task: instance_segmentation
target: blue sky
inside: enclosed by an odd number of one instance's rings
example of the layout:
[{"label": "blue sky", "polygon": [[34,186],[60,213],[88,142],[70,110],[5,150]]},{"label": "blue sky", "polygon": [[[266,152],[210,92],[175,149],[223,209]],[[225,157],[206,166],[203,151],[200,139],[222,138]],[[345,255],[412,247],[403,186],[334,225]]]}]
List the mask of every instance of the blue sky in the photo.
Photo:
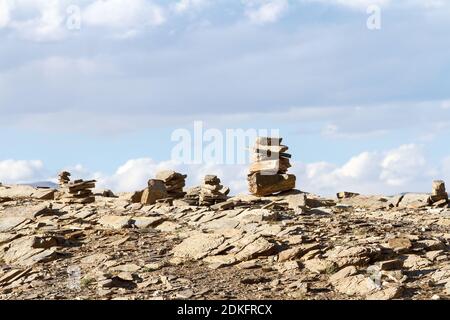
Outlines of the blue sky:
[{"label": "blue sky", "polygon": [[[237,128],[278,129],[293,153],[295,164],[291,171],[298,176],[298,188],[324,194],[344,189],[370,193],[391,193],[405,191],[429,191],[432,179],[450,177],[450,154],[448,138],[450,131],[450,48],[448,32],[450,25],[450,2],[438,0],[244,0],[228,1],[188,0],[166,1],[134,0],[60,0],[0,0],[0,131],[3,137],[0,152],[0,181],[6,183],[53,179],[60,169],[71,169],[76,176],[98,178],[100,186],[122,191],[138,188],[159,169],[168,167],[188,172],[191,184],[196,184],[203,173],[217,173],[237,192],[245,191],[245,166],[204,165],[195,167],[172,163],[170,157],[174,144],[169,137],[176,128],[193,129],[193,121],[203,121],[206,128],[230,129]],[[377,5],[381,11],[381,30],[368,30],[367,24],[369,5]],[[80,28],[67,28],[68,24],[74,19],[80,22]]]}]

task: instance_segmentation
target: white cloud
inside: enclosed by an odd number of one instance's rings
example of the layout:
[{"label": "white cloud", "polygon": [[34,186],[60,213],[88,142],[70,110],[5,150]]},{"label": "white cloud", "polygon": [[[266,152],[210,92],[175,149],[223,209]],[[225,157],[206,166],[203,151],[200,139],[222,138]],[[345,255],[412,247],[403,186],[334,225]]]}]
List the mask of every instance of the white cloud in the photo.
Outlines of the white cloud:
[{"label": "white cloud", "polygon": [[[449,156],[443,159],[441,169],[442,174],[442,178],[446,180],[450,184],[450,156]],[[448,187],[449,190],[447,191],[450,191],[450,185]]]},{"label": "white cloud", "polygon": [[185,13],[191,10],[195,10],[203,7],[209,3],[209,0],[180,0],[173,5],[173,9],[175,12],[180,14]]},{"label": "white cloud", "polygon": [[309,3],[319,3],[337,5],[345,7],[352,9],[361,10],[366,10],[370,6],[374,5],[379,6],[383,8],[390,7],[394,7],[402,9],[409,8],[415,8],[419,7],[429,9],[440,9],[449,5],[448,1],[442,0],[380,0],[301,0],[302,2]]},{"label": "white cloud", "polygon": [[246,14],[250,21],[254,23],[260,24],[273,23],[278,21],[287,10],[289,5],[287,0],[244,0],[244,2],[247,7]]},{"label": "white cloud", "polygon": [[423,152],[419,146],[412,144],[404,145],[394,150],[389,151],[385,156],[381,163],[382,170],[380,175],[380,179],[390,186],[404,187],[405,186],[423,173],[425,168],[426,162]]},{"label": "white cloud", "polygon": [[2,160],[0,163],[0,182],[5,183],[12,183],[29,182],[38,180],[42,178],[43,176],[44,165],[42,161],[38,160]]},{"label": "white cloud", "polygon": [[54,41],[59,40],[65,37],[66,33],[64,26],[65,16],[63,2],[56,0],[0,0],[0,26],[2,18],[1,9],[6,7],[7,26],[16,32],[25,39],[36,41]]},{"label": "white cloud", "polygon": [[123,38],[129,37],[138,30],[148,26],[155,26],[164,23],[166,20],[163,7],[146,0],[91,0],[87,1],[53,0],[0,0],[0,28],[7,27],[14,32],[23,38],[34,41],[54,41],[61,40],[67,37],[70,33],[67,28],[66,24],[72,12],[67,11],[70,6],[77,6],[81,11],[81,25],[104,27],[114,29],[126,29]]},{"label": "white cloud", "polygon": [[419,145],[409,144],[390,150],[382,152],[364,152],[352,158],[341,166],[326,162],[306,164],[295,164],[292,170],[298,177],[298,188],[320,194],[329,195],[339,191],[352,191],[371,194],[375,193],[382,194],[389,194],[414,191],[421,191],[426,192],[431,180],[445,174],[444,170],[436,171],[427,163],[422,149]]},{"label": "white cloud", "polygon": [[97,0],[85,8],[82,15],[84,21],[87,25],[103,27],[118,28],[123,28],[127,29],[132,28],[139,28],[147,26],[155,26],[163,24],[166,20],[163,8],[149,1],[143,0],[105,0],[103,1]]},{"label": "white cloud", "polygon": [[98,62],[92,59],[82,58],[73,58],[57,56],[51,56],[42,60],[38,60],[33,62],[29,65],[27,67],[32,69],[39,74],[46,77],[51,76],[55,77],[58,76],[66,76],[69,74],[73,77],[75,74],[80,75],[85,75],[87,76],[95,74],[103,70],[104,65],[100,66]]},{"label": "white cloud", "polygon": [[360,180],[366,179],[370,179],[374,178],[374,174],[379,168],[379,163],[377,163],[377,153],[364,152],[352,158],[344,165],[340,168],[335,171],[338,176],[348,178]]},{"label": "white cloud", "polygon": [[441,106],[441,108],[445,110],[446,109],[450,109],[450,100],[444,100],[446,101],[442,101]]},{"label": "white cloud", "polygon": [[334,0],[334,2],[338,3],[338,4],[355,8],[366,8],[372,5],[385,6],[391,3],[391,0]]},{"label": "white cloud", "polygon": [[226,166],[222,166],[210,164],[196,165],[186,165],[171,161],[166,161],[158,162],[149,158],[140,158],[129,160],[118,168],[114,174],[108,175],[101,173],[95,173],[90,176],[98,180],[97,188],[108,188],[118,192],[139,190],[144,188],[147,184],[148,180],[155,177],[156,173],[162,170],[174,170],[188,175],[187,182],[187,186],[192,186],[199,185],[205,175],[212,174],[219,176],[222,180],[223,184],[229,186],[235,192],[244,192],[246,188],[246,167],[241,165]]},{"label": "white cloud", "polygon": [[339,5],[347,7],[354,9],[361,9],[365,10],[367,8],[372,5],[382,6],[386,6],[390,4],[392,0],[301,0],[304,2],[318,2],[326,4],[332,4]]},{"label": "white cloud", "polygon": [[148,179],[154,176],[156,172],[168,167],[163,163],[158,163],[149,158],[141,158],[139,159],[134,159],[128,160],[125,164],[121,165],[113,175],[109,176],[98,173],[95,178],[99,181],[98,186],[100,188],[110,188],[116,191],[130,191],[142,189],[146,186]]},{"label": "white cloud", "polygon": [[0,0],[0,29],[7,26],[10,20],[10,10],[9,5],[7,0]]}]

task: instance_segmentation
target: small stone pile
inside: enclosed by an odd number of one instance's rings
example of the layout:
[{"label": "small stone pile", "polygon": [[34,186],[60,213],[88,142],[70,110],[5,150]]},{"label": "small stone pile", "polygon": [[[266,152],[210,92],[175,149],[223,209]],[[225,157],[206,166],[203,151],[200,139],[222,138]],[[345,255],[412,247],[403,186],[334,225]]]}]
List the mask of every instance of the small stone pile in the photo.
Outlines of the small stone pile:
[{"label": "small stone pile", "polygon": [[61,187],[69,183],[70,182],[70,178],[71,174],[70,173],[66,171],[63,171],[59,173],[58,178],[59,178],[58,182]]},{"label": "small stone pile", "polygon": [[187,203],[192,206],[198,206],[199,204],[199,200],[200,196],[201,188],[200,186],[196,186],[188,189],[185,196],[184,195],[183,201]]},{"label": "small stone pile", "polygon": [[186,184],[185,180],[186,180],[187,176],[177,172],[169,170],[159,172],[156,176],[156,179],[163,181],[167,192],[167,197],[174,199],[178,199],[182,198],[187,194],[183,190]]},{"label": "small stone pile", "polygon": [[283,138],[258,137],[252,152],[252,163],[250,167],[250,172],[248,176],[249,190],[253,195],[260,196],[268,196],[277,193],[291,190],[295,188],[296,179],[295,175],[287,174],[288,169],[291,167],[290,162],[291,155],[287,153],[288,147],[281,144]]},{"label": "small stone pile", "polygon": [[61,195],[59,199],[65,203],[72,204],[86,204],[95,202],[95,197],[92,191],[95,187],[96,180],[91,180],[85,181],[80,179],[75,181],[66,183],[60,187]]},{"label": "small stone pile", "polygon": [[430,198],[430,202],[433,204],[441,201],[444,202],[448,202],[448,194],[446,190],[445,182],[441,180],[438,180],[433,182],[432,190],[432,194]]},{"label": "small stone pile", "polygon": [[165,186],[164,181],[156,179],[150,179],[148,182],[148,186],[147,188],[143,190],[141,198],[141,204],[146,205],[153,205],[159,200],[168,198],[168,194]]},{"label": "small stone pile", "polygon": [[210,206],[227,200],[230,189],[225,187],[221,184],[221,180],[217,176],[213,175],[207,175],[204,180],[204,182],[201,188],[199,196],[199,205],[205,205]]}]

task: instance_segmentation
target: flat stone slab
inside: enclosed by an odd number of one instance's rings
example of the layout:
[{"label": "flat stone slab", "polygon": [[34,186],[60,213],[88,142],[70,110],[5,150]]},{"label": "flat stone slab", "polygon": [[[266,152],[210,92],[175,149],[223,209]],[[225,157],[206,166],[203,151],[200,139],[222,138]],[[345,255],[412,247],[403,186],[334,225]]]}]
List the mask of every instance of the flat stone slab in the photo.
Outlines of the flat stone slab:
[{"label": "flat stone slab", "polygon": [[131,224],[139,229],[146,229],[151,227],[155,227],[160,224],[165,220],[163,217],[133,217],[131,221]]},{"label": "flat stone slab", "polygon": [[1,218],[0,219],[0,232],[7,232],[13,229],[19,225],[27,221],[27,218],[21,217],[3,217]]},{"label": "flat stone slab", "polygon": [[131,217],[129,216],[102,216],[98,221],[98,223],[104,227],[114,229],[122,229],[130,226],[131,221]]},{"label": "flat stone slab", "polygon": [[213,250],[220,246],[224,242],[225,238],[221,235],[211,234],[198,233],[193,235],[185,240],[180,244],[173,249],[173,253],[175,257],[185,258],[189,258],[197,260],[205,257]]}]

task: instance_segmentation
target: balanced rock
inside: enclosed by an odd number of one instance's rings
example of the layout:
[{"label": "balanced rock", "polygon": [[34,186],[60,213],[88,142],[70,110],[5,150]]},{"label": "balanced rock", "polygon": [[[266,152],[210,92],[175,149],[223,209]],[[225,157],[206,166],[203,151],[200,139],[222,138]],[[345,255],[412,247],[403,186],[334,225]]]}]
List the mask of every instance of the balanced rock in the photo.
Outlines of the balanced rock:
[{"label": "balanced rock", "polygon": [[141,199],[141,203],[145,205],[151,205],[156,204],[157,200],[164,199],[168,197],[168,194],[164,183],[162,180],[150,179],[148,182],[148,187],[143,191]]},{"label": "balanced rock", "polygon": [[59,173],[58,178],[59,178],[58,180],[59,184],[61,187],[69,183],[70,182],[70,178],[71,174],[70,173],[66,171],[63,171]]}]

